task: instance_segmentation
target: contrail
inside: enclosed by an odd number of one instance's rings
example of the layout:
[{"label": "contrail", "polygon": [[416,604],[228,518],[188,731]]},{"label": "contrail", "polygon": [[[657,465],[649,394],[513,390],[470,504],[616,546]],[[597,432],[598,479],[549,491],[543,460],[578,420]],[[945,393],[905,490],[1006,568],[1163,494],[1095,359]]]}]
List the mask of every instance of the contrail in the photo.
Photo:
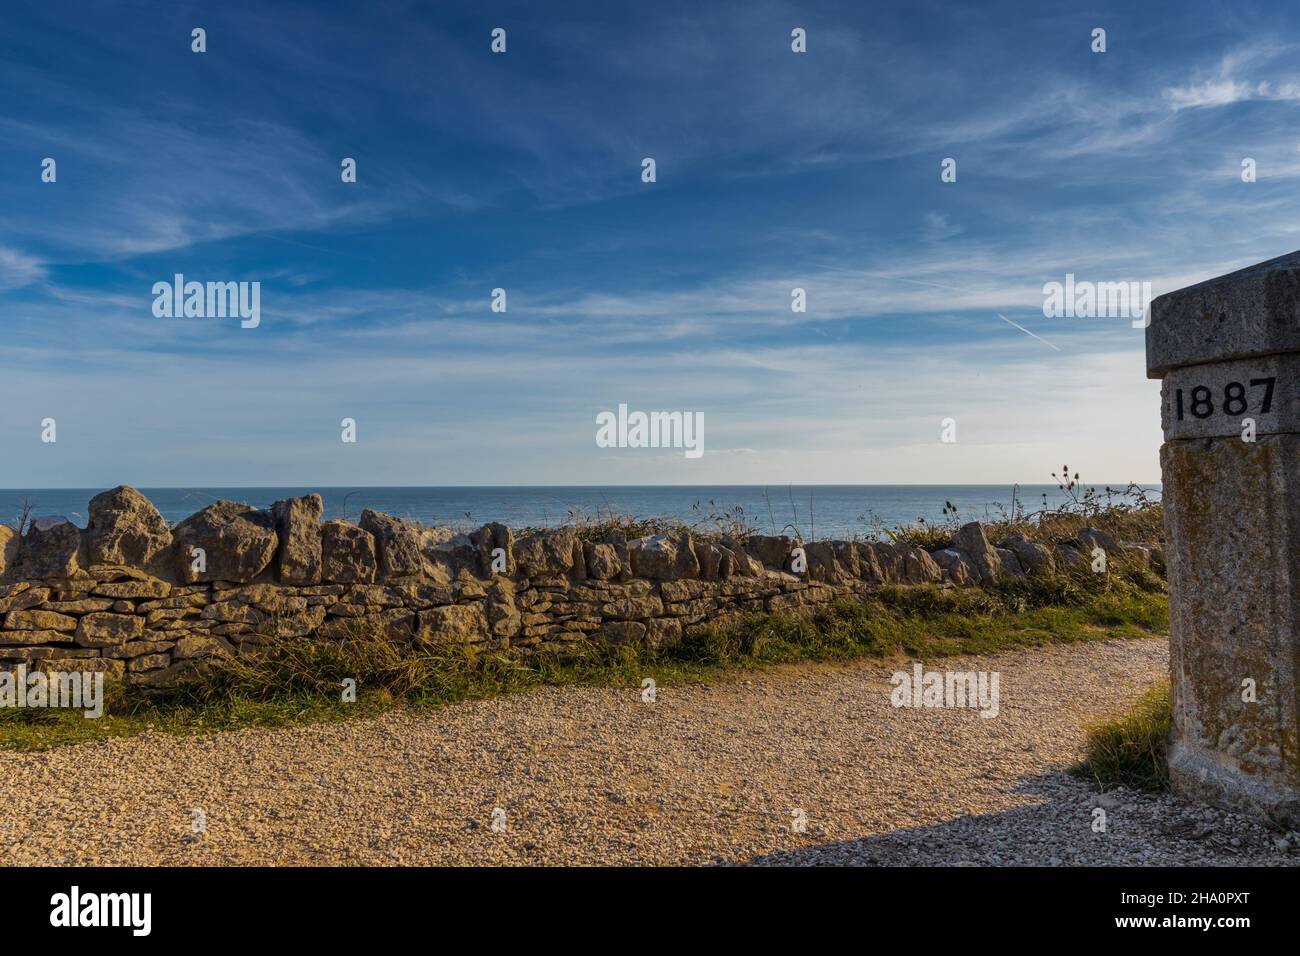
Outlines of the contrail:
[{"label": "contrail", "polygon": [[1061,351],[1058,347],[1020,325],[1009,319],[999,313],[998,317],[1004,321],[1028,335],[1040,341],[1059,352]]}]

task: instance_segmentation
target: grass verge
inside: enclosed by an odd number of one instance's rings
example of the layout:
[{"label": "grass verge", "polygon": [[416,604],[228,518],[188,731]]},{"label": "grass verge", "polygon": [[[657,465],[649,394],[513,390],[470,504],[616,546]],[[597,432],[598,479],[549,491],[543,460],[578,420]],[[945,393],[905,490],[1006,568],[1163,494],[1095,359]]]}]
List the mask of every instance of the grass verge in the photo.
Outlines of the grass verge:
[{"label": "grass verge", "polygon": [[1167,754],[1168,740],[1172,725],[1170,689],[1167,683],[1149,690],[1125,715],[1088,728],[1085,760],[1072,770],[1078,776],[1089,779],[1100,790],[1109,790],[1119,786],[1154,792],[1167,789],[1169,785]]},{"label": "grass verge", "polygon": [[[674,646],[656,650],[624,645],[587,645],[524,656],[457,649],[427,650],[364,632],[343,643],[298,639],[273,643],[257,658],[225,658],[174,688],[161,692],[117,685],[108,692],[104,716],[93,721],[68,710],[0,710],[0,748],[29,750],[147,732],[183,734],[253,726],[276,726],[371,716],[399,706],[419,712],[446,704],[548,686],[639,687],[648,676],[660,686],[727,679],[746,670],[781,664],[906,656],[925,659],[1113,637],[1157,636],[1168,632],[1168,604],[1162,579],[1136,570],[1130,574],[1064,576],[1012,583],[993,589],[886,588],[867,601],[842,600],[804,616],[768,613],[695,630]],[[349,704],[340,701],[344,680],[356,680],[357,700]]]}]

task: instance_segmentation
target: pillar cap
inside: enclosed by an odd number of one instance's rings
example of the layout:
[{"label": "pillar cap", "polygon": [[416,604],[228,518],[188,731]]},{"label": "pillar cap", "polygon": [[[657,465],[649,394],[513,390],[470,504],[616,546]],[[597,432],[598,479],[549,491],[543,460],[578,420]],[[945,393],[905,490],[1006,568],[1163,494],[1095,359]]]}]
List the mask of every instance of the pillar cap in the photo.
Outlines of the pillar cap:
[{"label": "pillar cap", "polygon": [[1172,368],[1290,352],[1300,352],[1300,250],[1246,268],[1162,295],[1152,301],[1146,340],[1148,378],[1163,378]]}]

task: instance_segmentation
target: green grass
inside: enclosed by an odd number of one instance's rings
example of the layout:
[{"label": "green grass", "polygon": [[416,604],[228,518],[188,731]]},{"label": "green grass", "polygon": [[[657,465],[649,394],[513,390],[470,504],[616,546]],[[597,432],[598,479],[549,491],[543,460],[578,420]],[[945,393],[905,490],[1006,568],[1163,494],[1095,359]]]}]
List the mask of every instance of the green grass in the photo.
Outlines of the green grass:
[{"label": "green grass", "polygon": [[[589,645],[530,655],[425,650],[360,631],[345,643],[298,639],[276,642],[259,658],[225,658],[174,688],[161,692],[121,686],[113,688],[103,717],[90,721],[77,712],[54,710],[0,710],[0,749],[32,749],[145,732],[183,734],[252,726],[276,726],[370,716],[398,706],[419,712],[443,705],[546,686],[638,687],[649,676],[660,686],[729,679],[749,669],[800,662],[909,657],[928,659],[953,654],[986,653],[1058,642],[1167,634],[1169,608],[1162,579],[1135,568],[1121,574],[1064,576],[1009,584],[993,589],[886,588],[868,601],[841,600],[806,616],[756,615],[729,624],[695,629],[675,646],[656,651],[625,645]],[[340,699],[344,678],[357,681],[358,700],[344,704]]]},{"label": "green grass", "polygon": [[1068,497],[1061,506],[1049,508],[1045,502],[1036,510],[1030,510],[1032,503],[1015,500],[1008,506],[996,505],[979,515],[962,515],[951,503],[945,503],[942,522],[929,522],[919,518],[916,523],[880,531],[891,540],[930,551],[949,547],[957,530],[968,521],[980,520],[990,541],[999,543],[1012,533],[1021,533],[1032,539],[1048,545],[1074,540],[1085,527],[1104,531],[1120,541],[1157,543],[1163,541],[1163,507],[1134,484],[1122,489],[1111,488],[1082,490],[1075,480],[1068,479],[1058,487]]},{"label": "green grass", "polygon": [[1151,689],[1124,715],[1089,728],[1084,762],[1072,769],[1076,775],[1090,779],[1100,790],[1109,790],[1121,785],[1134,790],[1161,791],[1169,787],[1167,753],[1168,739],[1172,725],[1170,689],[1167,683]]}]

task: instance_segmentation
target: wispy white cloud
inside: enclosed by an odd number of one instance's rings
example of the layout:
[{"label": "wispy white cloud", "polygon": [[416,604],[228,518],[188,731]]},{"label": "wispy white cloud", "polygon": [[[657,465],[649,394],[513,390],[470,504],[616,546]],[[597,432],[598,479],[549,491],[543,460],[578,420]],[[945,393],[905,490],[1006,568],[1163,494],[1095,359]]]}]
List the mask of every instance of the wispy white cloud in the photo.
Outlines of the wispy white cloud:
[{"label": "wispy white cloud", "polygon": [[[1176,110],[1226,106],[1250,100],[1300,101],[1300,72],[1293,67],[1298,45],[1264,41],[1248,47],[1239,48],[1224,55],[1213,75],[1165,88],[1162,94],[1171,109]],[[1276,76],[1279,70],[1290,72],[1279,80]],[[1250,78],[1241,78],[1242,72],[1250,74]]]},{"label": "wispy white cloud", "polygon": [[36,258],[11,248],[0,247],[0,290],[20,288],[45,278],[47,272],[44,264]]},{"label": "wispy white cloud", "polygon": [[1186,86],[1166,88],[1164,95],[1174,110],[1202,107],[1227,105],[1251,98],[1255,91],[1249,83],[1224,78],[1220,78]]}]

